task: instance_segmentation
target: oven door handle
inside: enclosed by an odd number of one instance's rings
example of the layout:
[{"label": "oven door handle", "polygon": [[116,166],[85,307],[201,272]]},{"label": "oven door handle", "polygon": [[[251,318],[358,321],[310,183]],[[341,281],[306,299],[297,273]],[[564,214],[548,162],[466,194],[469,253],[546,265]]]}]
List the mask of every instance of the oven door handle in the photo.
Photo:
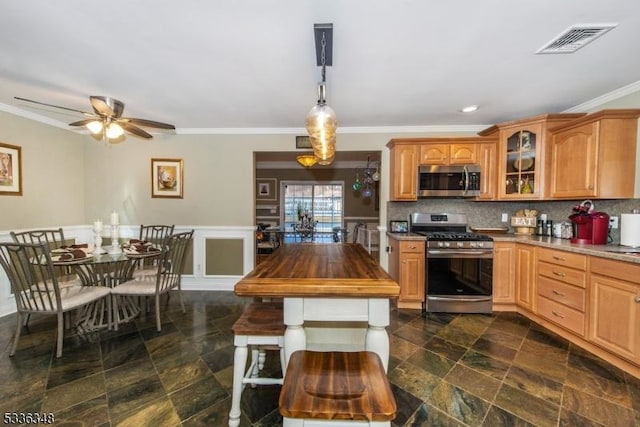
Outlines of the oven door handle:
[{"label": "oven door handle", "polygon": [[475,255],[488,256],[486,255],[492,256],[494,251],[476,250],[428,250],[426,254],[439,255]]},{"label": "oven door handle", "polygon": [[492,300],[492,296],[482,297],[478,297],[468,298],[455,296],[453,297],[447,297],[435,296],[429,295],[428,298],[430,300],[437,300],[448,301],[453,300],[463,302],[472,302],[487,301]]}]

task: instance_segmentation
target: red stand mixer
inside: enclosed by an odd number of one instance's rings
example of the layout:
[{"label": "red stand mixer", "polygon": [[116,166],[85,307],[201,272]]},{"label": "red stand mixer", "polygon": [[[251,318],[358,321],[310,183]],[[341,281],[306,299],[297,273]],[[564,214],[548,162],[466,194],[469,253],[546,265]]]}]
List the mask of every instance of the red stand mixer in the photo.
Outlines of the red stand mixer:
[{"label": "red stand mixer", "polygon": [[602,245],[607,244],[609,228],[609,222],[610,216],[604,212],[593,212],[593,204],[590,200],[586,200],[579,205],[574,207],[572,211],[576,212],[568,217],[572,221],[573,237],[570,243]]}]

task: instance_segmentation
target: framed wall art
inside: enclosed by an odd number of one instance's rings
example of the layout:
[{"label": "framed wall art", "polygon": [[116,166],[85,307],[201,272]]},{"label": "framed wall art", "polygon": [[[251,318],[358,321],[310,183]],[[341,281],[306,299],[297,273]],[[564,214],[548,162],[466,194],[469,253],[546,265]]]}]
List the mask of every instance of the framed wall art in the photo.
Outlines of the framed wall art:
[{"label": "framed wall art", "polygon": [[151,159],[151,176],[152,198],[183,198],[184,176],[183,159]]},{"label": "framed wall art", "polygon": [[256,199],[264,201],[273,201],[277,200],[277,178],[258,178],[256,181]]},{"label": "framed wall art", "polygon": [[390,231],[394,233],[405,233],[409,232],[408,221],[399,221],[393,220],[391,221],[390,222]]},{"label": "framed wall art", "polygon": [[296,136],[296,149],[311,149],[312,147],[310,137],[305,135],[306,136]]},{"label": "framed wall art", "polygon": [[0,195],[9,195],[22,196],[22,163],[21,147],[2,143],[0,143]]}]

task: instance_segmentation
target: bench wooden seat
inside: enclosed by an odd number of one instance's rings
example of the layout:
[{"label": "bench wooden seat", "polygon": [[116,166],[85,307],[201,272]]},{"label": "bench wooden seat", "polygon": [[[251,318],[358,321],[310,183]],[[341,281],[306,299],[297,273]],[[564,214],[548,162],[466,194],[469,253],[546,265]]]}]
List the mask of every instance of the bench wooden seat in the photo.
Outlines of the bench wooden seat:
[{"label": "bench wooden seat", "polygon": [[383,364],[377,354],[369,351],[349,352],[320,352],[304,350],[294,352],[290,357],[279,401],[279,410],[284,419],[284,425],[305,425],[298,420],[340,420],[338,424],[345,424],[349,420],[353,421],[368,422],[372,425],[390,425],[390,421],[394,419],[397,411],[396,402],[390,387]]}]

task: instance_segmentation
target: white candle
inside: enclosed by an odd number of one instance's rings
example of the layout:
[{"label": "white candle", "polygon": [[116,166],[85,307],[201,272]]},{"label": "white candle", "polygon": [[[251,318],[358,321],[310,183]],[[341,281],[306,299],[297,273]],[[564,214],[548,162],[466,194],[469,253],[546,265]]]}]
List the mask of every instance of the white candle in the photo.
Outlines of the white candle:
[{"label": "white candle", "polygon": [[111,213],[110,218],[111,225],[118,225],[119,223],[119,217],[118,213],[114,211],[114,212]]},{"label": "white candle", "polygon": [[98,233],[102,231],[103,227],[102,221],[99,219],[98,219],[94,221],[94,231],[98,232]]}]

